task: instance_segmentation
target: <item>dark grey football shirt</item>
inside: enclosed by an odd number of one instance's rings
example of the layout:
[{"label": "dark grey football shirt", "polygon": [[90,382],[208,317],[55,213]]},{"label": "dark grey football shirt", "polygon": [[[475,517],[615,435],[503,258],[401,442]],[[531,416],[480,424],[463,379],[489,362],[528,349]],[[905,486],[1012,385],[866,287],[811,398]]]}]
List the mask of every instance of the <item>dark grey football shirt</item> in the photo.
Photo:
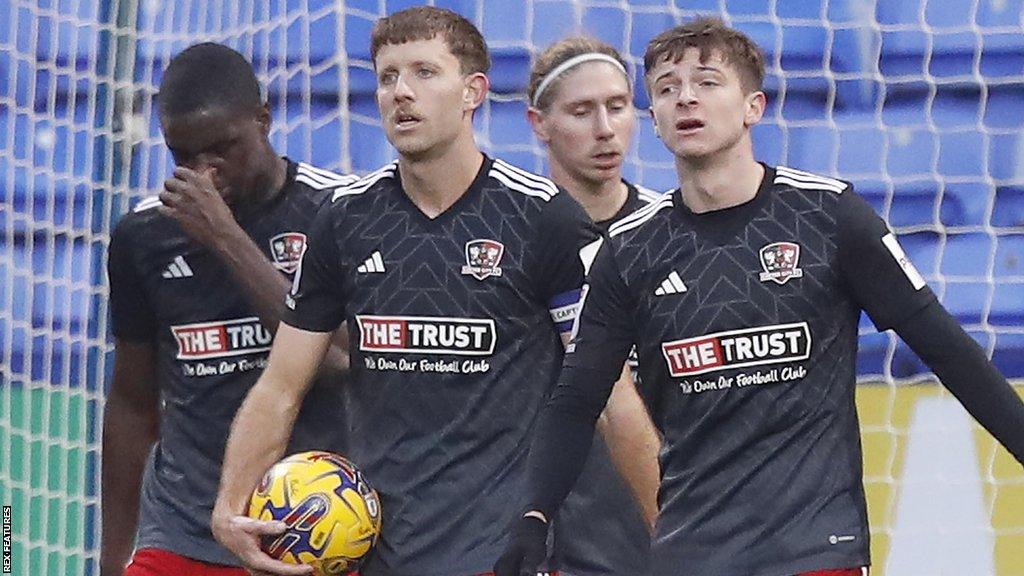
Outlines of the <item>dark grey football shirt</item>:
[{"label": "dark grey football shirt", "polygon": [[352,381],[346,385],[351,430],[350,455],[382,497],[382,537],[361,572],[365,575],[456,576],[489,572],[505,544],[505,528],[525,510],[523,466],[535,420],[557,377],[563,355],[560,333],[571,328],[584,275],[579,250],[598,236],[579,204],[548,180],[486,157],[474,182],[452,206],[434,219],[426,217],[403,191],[396,163],[338,191],[316,220],[288,306],[294,307],[286,322],[305,331],[330,331],[347,319],[351,340]]},{"label": "dark grey football shirt", "polygon": [[[113,334],[121,340],[156,344],[156,370],[161,401],[160,436],[147,461],[142,484],[137,548],[153,547],[207,562],[236,565],[239,561],[213,539],[209,524],[219,482],[224,449],[231,422],[240,404],[266,364],[273,334],[259,322],[255,307],[246,301],[240,288],[216,256],[187,237],[174,220],[158,213],[159,200],[155,197],[144,200],[120,220],[112,236],[108,263]],[[356,179],[289,161],[286,184],[278,194],[238,223],[285,277],[293,276],[305,245],[308,228],[319,207],[328,200],[332,189]],[[317,448],[345,452],[339,424],[343,411],[338,383],[318,381],[305,402],[289,451]]]},{"label": "dark grey football shirt", "polygon": [[863,308],[880,330],[894,326],[929,305],[936,298],[906,258],[886,226],[848,183],[786,168],[769,169],[755,198],[740,206],[698,215],[687,209],[678,190],[615,225],[592,266],[575,340],[566,357],[566,372],[553,401],[556,405],[607,392],[602,388],[636,341],[644,393],[664,442],[658,519],[652,549],[650,572],[656,576],[768,576],[869,565],[869,537],[862,477],[861,447],[854,397],[858,315]]},{"label": "dark grey football shirt", "polygon": [[[556,563],[562,573],[574,576],[636,576],[644,573],[650,548],[650,537],[645,520],[632,492],[611,461],[608,449],[601,434],[595,434],[591,450],[579,479],[560,509],[555,523]],[[597,226],[604,232],[612,225],[653,201],[660,199],[661,195],[627,182],[627,199],[615,216],[608,220],[597,222]],[[631,363],[635,362],[635,356],[631,356]]]}]

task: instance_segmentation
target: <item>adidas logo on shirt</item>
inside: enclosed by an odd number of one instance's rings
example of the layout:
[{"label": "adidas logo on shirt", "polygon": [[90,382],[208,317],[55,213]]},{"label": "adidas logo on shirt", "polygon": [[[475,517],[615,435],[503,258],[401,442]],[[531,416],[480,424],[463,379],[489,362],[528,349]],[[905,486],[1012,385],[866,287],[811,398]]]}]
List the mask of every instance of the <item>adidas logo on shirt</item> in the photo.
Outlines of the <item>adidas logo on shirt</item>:
[{"label": "adidas logo on shirt", "polygon": [[192,270],[181,255],[178,255],[167,267],[162,274],[162,277],[166,279],[191,277],[195,275]]},{"label": "adidas logo on shirt", "polygon": [[672,271],[668,276],[655,291],[655,296],[663,296],[682,293],[687,291],[687,288],[676,271]]},{"label": "adidas logo on shirt", "polygon": [[381,273],[385,272],[385,268],[380,251],[375,251],[369,258],[365,260],[363,264],[357,267],[357,273]]}]

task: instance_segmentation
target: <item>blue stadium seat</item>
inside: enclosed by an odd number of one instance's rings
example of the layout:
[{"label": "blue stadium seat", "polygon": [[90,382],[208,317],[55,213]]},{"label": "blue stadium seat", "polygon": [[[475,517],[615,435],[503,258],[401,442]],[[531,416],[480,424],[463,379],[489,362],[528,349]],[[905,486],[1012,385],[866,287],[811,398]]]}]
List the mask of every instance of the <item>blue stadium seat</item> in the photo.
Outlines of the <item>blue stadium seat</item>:
[{"label": "blue stadium seat", "polygon": [[[348,40],[344,47],[338,44],[341,13],[333,3],[325,0],[310,0],[308,10],[302,3],[289,2],[286,12],[281,12],[276,0],[254,0],[248,11],[256,32],[226,36],[222,31],[226,28],[238,28],[240,24],[229,20],[232,16],[215,3],[197,2],[185,4],[181,10],[167,11],[158,3],[141,3],[138,20],[140,29],[135,70],[135,79],[158,85],[169,59],[193,43],[209,40],[222,42],[250,56],[257,71],[272,70],[295,64],[309,64],[308,69],[293,68],[266,89],[270,93],[301,92],[309,85],[315,94],[337,94],[340,87],[340,62],[343,48],[354,49],[361,45],[357,40]],[[168,38],[167,31],[175,31],[175,36]],[[368,34],[364,46],[368,46]]]},{"label": "blue stadium seat", "polygon": [[[39,227],[90,228],[92,211],[100,210],[101,195],[95,195],[96,203],[90,207],[90,201],[94,196],[88,183],[92,178],[94,150],[96,135],[87,112],[88,104],[83,98],[75,109],[68,109],[66,101],[60,100],[43,114],[15,114],[9,109],[0,110],[0,134],[12,130],[20,136],[14,138],[14,148],[4,150],[0,143],[0,196],[12,209],[11,220],[5,223],[18,235]],[[11,189],[2,189],[9,182]],[[86,123],[80,124],[84,116]]]},{"label": "blue stadium seat", "polygon": [[1024,129],[1024,114],[1020,114],[1024,106],[1024,92],[1019,85],[1015,86],[1005,86],[993,85],[988,87],[987,97],[985,104],[983,122],[986,127],[994,129]]},{"label": "blue stadium seat", "polygon": [[5,292],[10,293],[12,304],[10,315],[13,320],[36,329],[59,332],[72,335],[85,336],[89,327],[90,307],[95,303],[91,294],[93,285],[98,283],[103,274],[101,263],[102,248],[98,243],[92,246],[82,238],[70,238],[65,235],[37,234],[31,237],[17,236],[12,244],[0,244],[0,252],[6,256],[0,259],[0,296]]},{"label": "blue stadium seat", "polygon": [[974,281],[959,281],[945,280],[944,289],[941,300],[945,307],[963,324],[978,325],[986,319],[985,310],[989,300],[989,286],[986,282]]},{"label": "blue stadium seat", "polygon": [[[362,13],[346,15],[344,23],[345,27],[344,47],[350,61],[362,60],[370,64],[370,45],[371,33],[375,20]],[[347,6],[351,10],[353,6]]]},{"label": "blue stadium seat", "polygon": [[675,18],[671,12],[666,10],[654,12],[644,11],[635,12],[631,15],[632,25],[630,32],[630,38],[629,53],[636,58],[640,68],[642,68],[642,61],[647,45],[655,36],[677,24]]},{"label": "blue stadium seat", "polygon": [[350,122],[349,127],[349,152],[351,160],[352,168],[357,173],[364,174],[377,169],[395,159],[395,153],[388,142],[380,125],[379,113],[374,96],[358,95],[352,94],[349,99]]},{"label": "blue stadium seat", "polygon": [[[531,57],[527,42],[530,36],[530,23],[526,3],[486,0],[484,4],[481,31],[488,43],[491,53],[492,67],[489,75],[493,92],[505,94],[522,93],[528,81]],[[469,14],[468,16],[472,21],[476,14]],[[534,22],[539,21],[535,15]]]},{"label": "blue stadium seat", "polygon": [[883,32],[880,68],[885,75],[919,74],[927,68],[928,72],[940,77],[971,75],[977,50],[977,38],[974,32],[963,32],[965,25],[979,24],[983,43],[981,54],[980,71],[985,77],[995,77],[1020,75],[1019,59],[1024,50],[1024,35],[1019,34],[1021,7],[1021,0],[1005,2],[977,2],[973,0],[949,0],[942,2],[919,0],[877,0],[876,16],[879,23],[885,25],[895,24],[919,27],[922,14],[925,24],[935,29],[930,37],[922,29]]},{"label": "blue stadium seat", "polygon": [[785,155],[785,149],[788,138],[784,129],[776,123],[764,121],[754,127],[752,135],[756,159],[774,166],[788,164]]},{"label": "blue stadium seat", "polygon": [[1024,187],[1020,186],[997,187],[992,218],[992,224],[995,226],[1006,227],[1019,227],[1024,226]]},{"label": "blue stadium seat", "polygon": [[[315,166],[334,171],[342,171],[342,157],[344,150],[343,130],[344,128],[337,100],[315,99],[309,102],[309,107],[300,99],[290,99],[283,118],[277,118],[276,129],[280,131],[285,143],[284,147],[277,150],[287,154],[292,160],[309,162]],[[350,142],[359,142],[353,138]]]},{"label": "blue stadium seat", "polygon": [[582,18],[582,27],[587,33],[608,43],[625,56],[631,46],[627,42],[631,28],[630,23],[630,16],[622,7],[598,6],[584,7]]},{"label": "blue stadium seat", "polygon": [[864,183],[859,183],[855,186],[858,191],[892,227],[896,228],[934,224],[935,220],[934,213],[936,206],[940,201],[939,183],[932,180],[924,179],[897,184],[895,191],[890,192],[890,185],[882,181],[871,181],[871,185]]},{"label": "blue stadium seat", "polygon": [[1012,277],[1024,279],[1024,234],[1005,234],[996,237],[997,245],[995,256],[994,274],[997,279],[1006,279]]},{"label": "blue stadium seat", "polygon": [[952,177],[962,181],[983,182],[986,177],[986,166],[1006,161],[999,159],[1012,155],[1015,150],[999,149],[993,146],[994,140],[986,136],[979,121],[978,103],[971,99],[946,98],[936,97],[929,109],[927,100],[909,99],[892,99],[886,102],[882,112],[882,118],[887,127],[889,142],[887,168],[890,175],[900,177],[932,175],[937,171],[944,177]]},{"label": "blue stadium seat", "polygon": [[[82,71],[89,70],[98,56],[105,2],[65,2],[58,6],[52,6],[52,2],[41,3],[33,8],[27,3],[20,5],[8,1],[0,3],[0,45],[13,46],[13,51],[23,58],[30,57],[54,63],[60,68]],[[11,61],[5,58],[0,60],[0,72],[5,72]]]},{"label": "blue stadium seat", "polygon": [[[529,24],[527,3],[521,2],[509,2],[502,0],[483,0],[483,20],[480,29],[489,44],[503,45],[510,43],[522,43],[529,37],[527,28]],[[468,17],[473,20],[475,15],[471,13]]]},{"label": "blue stadium seat", "polygon": [[947,234],[942,254],[941,274],[948,277],[969,277],[974,281],[981,281],[988,275],[990,263],[995,249],[995,240],[992,235],[984,233]]},{"label": "blue stadium seat", "polygon": [[535,2],[532,6],[532,21],[528,22],[529,29],[525,38],[533,43],[538,50],[542,50],[554,42],[570,34],[575,32],[576,10],[570,3],[560,2]]},{"label": "blue stadium seat", "polygon": [[835,129],[824,126],[788,126],[785,130],[788,140],[789,151],[788,165],[795,168],[825,175],[832,175],[835,171],[835,164],[838,146],[838,133]]},{"label": "blue stadium seat", "polygon": [[992,361],[996,366],[1007,378],[1016,379],[1024,378],[1024,334],[1010,333],[999,333],[996,337],[996,345],[992,355]]},{"label": "blue stadium seat", "polygon": [[966,183],[955,182],[946,184],[942,194],[940,212],[940,218],[943,225],[950,226],[981,226],[987,223],[989,206],[993,192],[992,186],[984,182]]},{"label": "blue stadium seat", "polygon": [[637,184],[641,184],[653,190],[661,192],[676,188],[678,184],[678,178],[673,165],[673,156],[665,147],[663,143],[654,134],[653,123],[647,116],[641,116],[638,121],[633,143],[623,170],[624,176]]},{"label": "blue stadium seat", "polygon": [[494,147],[496,152],[513,147],[529,146],[535,143],[532,130],[526,116],[526,103],[520,99],[505,101],[491,100],[488,104],[487,124],[482,127],[485,138]]},{"label": "blue stadium seat", "polygon": [[989,321],[992,325],[1013,328],[1020,328],[1024,323],[1024,280],[997,280],[992,297],[992,304],[989,316]]}]

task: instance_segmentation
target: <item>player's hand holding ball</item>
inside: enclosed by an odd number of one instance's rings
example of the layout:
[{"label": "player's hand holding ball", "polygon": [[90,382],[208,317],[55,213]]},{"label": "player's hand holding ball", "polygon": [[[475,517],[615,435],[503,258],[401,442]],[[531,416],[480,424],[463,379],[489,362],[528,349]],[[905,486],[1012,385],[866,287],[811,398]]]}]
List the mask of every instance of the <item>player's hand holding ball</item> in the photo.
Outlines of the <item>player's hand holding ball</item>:
[{"label": "player's hand holding ball", "polygon": [[274,559],[290,564],[311,566],[314,570],[305,573],[320,576],[343,575],[355,570],[377,540],[381,526],[381,512],[378,495],[364,479],[360,471],[345,458],[329,452],[313,451],[296,454],[285,458],[270,468],[257,487],[250,500],[248,515],[251,519],[283,523],[283,532],[261,535],[260,547],[264,553]]}]

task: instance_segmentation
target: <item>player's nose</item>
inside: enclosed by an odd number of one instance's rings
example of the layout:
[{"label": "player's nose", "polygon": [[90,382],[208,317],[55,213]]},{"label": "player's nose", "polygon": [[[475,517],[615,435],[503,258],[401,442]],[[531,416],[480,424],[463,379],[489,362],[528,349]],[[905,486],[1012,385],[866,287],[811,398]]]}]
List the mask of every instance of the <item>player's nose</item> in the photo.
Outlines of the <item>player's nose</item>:
[{"label": "player's nose", "polygon": [[602,108],[597,111],[594,120],[594,130],[595,136],[599,139],[605,139],[613,137],[615,134],[608,111]]},{"label": "player's nose", "polygon": [[414,98],[414,93],[409,83],[405,79],[405,75],[399,74],[394,87],[393,94],[395,99],[400,100],[408,100]]}]

